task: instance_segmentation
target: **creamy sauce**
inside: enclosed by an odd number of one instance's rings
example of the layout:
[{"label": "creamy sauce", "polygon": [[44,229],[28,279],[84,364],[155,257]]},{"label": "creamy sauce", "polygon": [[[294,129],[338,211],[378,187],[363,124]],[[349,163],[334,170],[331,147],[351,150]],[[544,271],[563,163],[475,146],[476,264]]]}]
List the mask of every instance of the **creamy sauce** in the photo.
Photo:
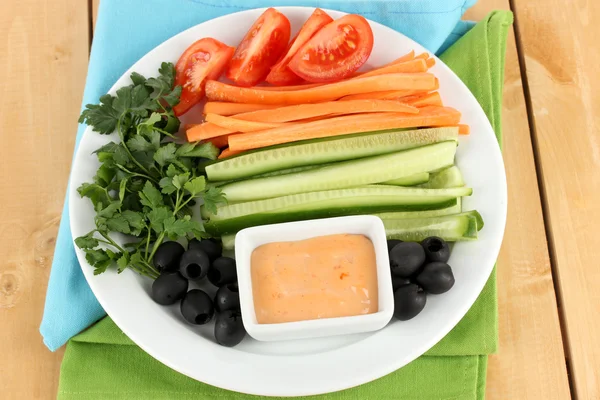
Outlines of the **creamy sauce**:
[{"label": "creamy sauce", "polygon": [[349,234],[338,234],[291,242],[276,242],[260,246],[253,251],[251,258],[251,270],[254,305],[258,324],[266,324],[368,314],[378,312],[378,290],[376,260],[374,247],[371,241],[363,235]]}]

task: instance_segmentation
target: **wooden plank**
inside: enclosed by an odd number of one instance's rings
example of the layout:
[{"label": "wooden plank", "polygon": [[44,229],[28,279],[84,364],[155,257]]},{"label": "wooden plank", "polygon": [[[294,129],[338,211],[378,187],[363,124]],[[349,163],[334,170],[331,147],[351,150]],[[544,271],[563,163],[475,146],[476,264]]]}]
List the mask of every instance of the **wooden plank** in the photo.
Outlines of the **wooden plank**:
[{"label": "wooden plank", "polygon": [[[499,328],[500,342],[498,354],[489,357],[486,394],[486,399],[569,399],[569,389],[558,316],[537,181],[514,35],[511,29],[508,41],[505,73],[503,106],[504,158],[507,174],[509,199],[506,231],[497,267],[499,300]],[[481,1],[468,12],[465,19],[480,20],[493,9],[509,9],[509,2],[505,0]]]},{"label": "wooden plank", "polygon": [[530,110],[535,126],[534,134],[537,144],[536,153],[543,186],[543,195],[554,267],[558,282],[573,387],[578,399],[600,399],[600,347],[598,339],[600,335],[600,270],[597,265],[600,255],[600,236],[597,231],[600,217],[600,78],[597,69],[600,59],[598,48],[600,3],[596,1],[567,2],[556,0],[514,0],[516,14],[527,74],[531,105]]},{"label": "wooden plank", "polygon": [[91,1],[92,11],[92,25],[95,30],[96,19],[97,21],[98,9],[100,1],[101,0],[93,0]]},{"label": "wooden plank", "polygon": [[0,181],[5,189],[0,192],[0,251],[3,259],[0,265],[0,383],[2,399],[55,399],[62,352],[52,353],[43,345],[38,329],[41,318],[56,236],[65,194],[88,59],[88,22],[87,3],[80,0],[5,0],[0,3],[0,68],[3,74],[0,86],[0,135],[3,148],[0,160]]}]

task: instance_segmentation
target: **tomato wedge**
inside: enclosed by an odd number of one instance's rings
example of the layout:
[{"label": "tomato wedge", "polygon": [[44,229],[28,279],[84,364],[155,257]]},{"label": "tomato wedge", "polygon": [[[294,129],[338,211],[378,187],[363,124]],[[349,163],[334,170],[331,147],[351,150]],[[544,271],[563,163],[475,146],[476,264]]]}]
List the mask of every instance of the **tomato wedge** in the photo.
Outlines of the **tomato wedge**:
[{"label": "tomato wedge", "polygon": [[182,86],[182,91],[179,103],[173,108],[175,115],[179,116],[187,112],[203,98],[205,81],[218,79],[234,54],[234,48],[226,45],[212,38],[204,38],[197,41],[187,48],[178,61],[175,68],[176,70],[175,85]]},{"label": "tomato wedge", "polygon": [[373,48],[373,33],[367,20],[359,15],[350,14],[332,22],[325,26],[308,41],[301,48],[293,57],[289,64],[289,68],[297,75],[310,82],[331,82],[349,77],[366,62]]},{"label": "tomato wedge", "polygon": [[288,63],[303,45],[323,27],[333,21],[331,17],[321,9],[317,8],[316,9],[302,27],[297,35],[291,42],[283,56],[271,69],[271,71],[265,81],[274,85],[292,85],[300,83],[302,80],[288,68]]},{"label": "tomato wedge", "polygon": [[253,86],[264,80],[271,68],[286,49],[290,36],[291,29],[289,20],[282,14],[273,8],[268,8],[255,22],[237,48],[227,71],[225,75],[239,86]]}]

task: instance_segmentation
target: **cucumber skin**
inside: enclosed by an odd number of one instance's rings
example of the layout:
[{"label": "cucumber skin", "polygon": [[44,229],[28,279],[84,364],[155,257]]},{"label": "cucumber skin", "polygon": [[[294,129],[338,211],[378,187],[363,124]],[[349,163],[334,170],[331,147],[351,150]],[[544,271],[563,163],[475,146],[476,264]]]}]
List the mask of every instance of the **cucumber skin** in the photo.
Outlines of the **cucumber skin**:
[{"label": "cucumber skin", "polygon": [[[361,187],[297,194],[270,199],[260,200],[252,202],[240,202],[219,207],[216,214],[209,213],[202,205],[201,210],[202,218],[214,221],[220,221],[260,213],[306,211],[312,211],[323,206],[331,208],[332,204],[336,207],[362,207],[366,199],[369,205],[383,205],[390,206],[410,204],[425,204],[438,203],[444,200],[455,200],[459,202],[458,198],[472,195],[472,188],[435,189],[411,188],[384,185],[370,185]],[[354,201],[355,205],[343,204]]]},{"label": "cucumber skin", "polygon": [[[247,179],[259,174],[295,167],[323,164],[385,154],[450,140],[458,141],[458,129],[445,127],[416,130],[392,130],[371,132],[302,141],[291,144],[286,144],[250,151],[219,161],[206,165],[204,170],[209,180],[214,182],[218,181]],[[322,152],[319,153],[315,148],[325,141],[329,146],[339,147],[353,141],[355,148],[334,154]],[[419,131],[420,135],[430,135],[419,142],[407,143],[401,139],[414,131]],[[266,154],[273,153],[278,149],[287,148],[293,155],[278,154],[279,161],[264,160]],[[226,168],[224,166],[235,164],[237,159],[242,157],[251,158],[259,158],[263,152],[262,166],[260,160],[245,163],[241,166]],[[380,143],[375,146],[372,142],[378,139]]]},{"label": "cucumber skin", "polygon": [[368,214],[382,212],[419,211],[432,210],[450,207],[456,205],[456,199],[442,199],[440,202],[423,205],[419,204],[405,205],[390,205],[339,207],[305,211],[287,211],[279,212],[276,210],[269,212],[258,213],[229,219],[208,222],[204,224],[206,231],[214,236],[220,236],[235,233],[242,229],[254,226],[297,221],[342,216]]},{"label": "cucumber skin", "polygon": [[[430,236],[438,236],[447,241],[472,241],[477,240],[478,234],[478,217],[479,213],[476,211],[465,212],[465,213],[432,218],[418,219],[383,220],[386,231],[386,235],[388,239],[395,239],[407,241],[419,242]],[[432,229],[428,226],[434,221],[449,221],[454,219],[458,219],[462,226],[462,230],[444,229],[445,228]],[[407,226],[406,228],[398,228],[399,224]]]},{"label": "cucumber skin", "polygon": [[[433,166],[441,167],[448,166],[453,164],[456,148],[456,141],[446,141],[398,152],[385,154],[337,163],[321,168],[286,175],[236,182],[220,187],[223,193],[229,201],[252,201],[314,191],[322,191],[347,188],[377,183],[381,179],[387,180],[400,178],[421,172],[425,172]],[[431,159],[427,164],[423,160],[423,156]],[[351,177],[345,180],[341,179],[342,175]],[[405,166],[399,171],[401,165]]]},{"label": "cucumber skin", "polygon": [[424,184],[428,182],[430,173],[425,172],[424,173],[420,173],[402,178],[392,180],[380,183],[385,185],[404,186],[415,186],[420,184]]}]

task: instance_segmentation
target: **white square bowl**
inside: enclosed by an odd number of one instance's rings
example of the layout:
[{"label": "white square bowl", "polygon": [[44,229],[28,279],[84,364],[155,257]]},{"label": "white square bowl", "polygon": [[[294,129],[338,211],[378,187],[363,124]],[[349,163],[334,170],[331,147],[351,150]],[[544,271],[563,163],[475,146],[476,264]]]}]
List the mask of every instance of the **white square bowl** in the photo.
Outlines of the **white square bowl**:
[{"label": "white square bowl", "polygon": [[[302,339],[374,331],[385,327],[391,319],[394,308],[394,303],[385,230],[382,220],[374,216],[349,216],[260,226],[245,229],[237,233],[235,241],[235,251],[241,308],[243,323],[249,335],[257,340],[268,341]],[[251,255],[255,248],[268,243],[288,241],[295,241],[335,234],[362,234],[370,239],[375,249],[378,287],[378,311],[371,314],[333,318],[329,318],[273,324],[258,324],[256,316],[252,289],[251,266]]]}]

